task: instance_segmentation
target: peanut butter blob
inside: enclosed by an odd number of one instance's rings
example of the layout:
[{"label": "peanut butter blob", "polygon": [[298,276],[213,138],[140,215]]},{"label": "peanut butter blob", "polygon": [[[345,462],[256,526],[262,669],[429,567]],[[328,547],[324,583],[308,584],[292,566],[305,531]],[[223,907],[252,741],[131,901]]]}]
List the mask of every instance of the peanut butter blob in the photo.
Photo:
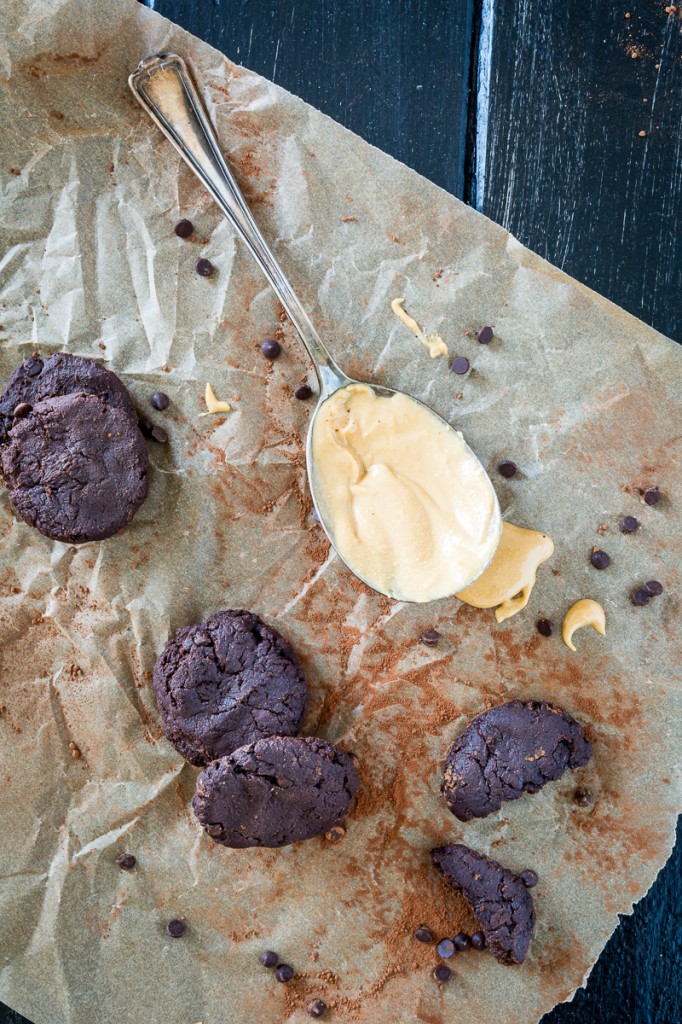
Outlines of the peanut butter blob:
[{"label": "peanut butter blob", "polygon": [[461,437],[427,408],[404,394],[381,396],[366,384],[352,383],[338,390],[322,404],[314,420],[311,442],[313,483],[320,514],[332,537],[336,550],[352,570],[373,588],[396,599],[420,603],[452,595],[476,578],[493,556],[500,536],[501,520],[494,488],[480,463]]},{"label": "peanut butter blob", "polygon": [[499,545],[489,566],[469,587],[457,593],[457,597],[465,603],[481,609],[495,608],[495,616],[498,624],[516,614],[526,607],[535,582],[538,566],[553,554],[554,544],[549,536],[540,532],[523,528],[504,521]]}]

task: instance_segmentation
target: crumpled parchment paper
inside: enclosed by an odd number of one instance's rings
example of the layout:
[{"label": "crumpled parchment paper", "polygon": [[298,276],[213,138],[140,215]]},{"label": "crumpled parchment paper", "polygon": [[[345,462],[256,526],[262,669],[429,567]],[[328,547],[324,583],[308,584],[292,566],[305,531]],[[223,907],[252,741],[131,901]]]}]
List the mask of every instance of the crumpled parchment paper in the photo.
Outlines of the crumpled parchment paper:
[{"label": "crumpled parchment paper", "polygon": [[[122,376],[145,415],[157,388],[171,395],[170,410],[151,416],[171,434],[168,446],[151,446],[151,495],[131,526],[110,541],[74,548],[47,540],[14,518],[3,495],[1,530],[0,998],[37,1022],[183,1024],[303,1021],[308,996],[326,998],[339,1021],[528,1023],[579,986],[618,920],[647,889],[670,851],[679,792],[673,764],[679,744],[679,509],[680,353],[672,343],[527,251],[506,232],[279,88],[240,67],[132,0],[30,0],[5,7],[0,35],[0,328],[2,381],[30,351],[70,351],[100,358]],[[550,532],[557,546],[525,613],[502,624],[454,599],[418,608],[389,602],[360,585],[331,553],[311,515],[302,444],[312,405],[290,398],[296,383],[312,374],[301,347],[285,324],[282,356],[271,368],[257,350],[278,324],[277,302],[227,223],[128,91],[126,77],[144,54],[174,48],[190,61],[227,156],[263,230],[341,366],[356,375],[408,390],[456,424],[493,474],[506,519]],[[280,851],[227,851],[204,837],[188,809],[196,774],[163,739],[150,681],[154,661],[170,632],[224,607],[253,608],[295,644],[312,692],[305,730],[340,742],[358,755],[364,788],[341,843],[316,840]],[[448,813],[438,790],[445,751],[471,715],[513,696],[554,699],[579,718],[595,741],[591,765],[481,821],[461,825]],[[537,931],[525,966],[509,970],[482,953],[457,956],[454,982],[440,991],[431,976],[436,954],[410,937],[421,922],[446,935],[467,919],[463,901],[436,879],[428,863],[429,847],[460,839],[513,867],[537,869]],[[465,380],[429,356],[389,310],[397,294],[428,333],[436,331],[474,366]],[[568,604],[587,595],[603,602],[608,637],[582,630],[572,655],[557,637]],[[281,986],[256,961],[262,948],[274,948],[298,970],[297,981]],[[206,381],[235,407],[227,416],[198,418]],[[645,609],[628,604],[631,587],[653,577],[667,589]],[[611,568],[597,573],[587,562],[595,543],[612,555]],[[195,242],[177,240],[172,227],[181,214],[195,222]],[[657,483],[665,498],[655,509],[642,505],[637,489]],[[507,482],[493,472],[501,457],[516,460],[522,473]],[[192,269],[199,254],[214,260],[218,273],[203,280]],[[580,809],[571,797],[578,783],[595,792],[594,806]],[[624,537],[617,526],[624,513],[641,518],[640,533]],[[187,920],[187,936],[174,942],[164,928],[174,916]],[[472,333],[485,322],[495,325],[494,343],[480,347]],[[138,867],[123,873],[114,863],[122,851],[136,854]],[[540,614],[558,627],[549,641],[534,630]],[[436,648],[418,642],[427,627],[444,635]]]}]

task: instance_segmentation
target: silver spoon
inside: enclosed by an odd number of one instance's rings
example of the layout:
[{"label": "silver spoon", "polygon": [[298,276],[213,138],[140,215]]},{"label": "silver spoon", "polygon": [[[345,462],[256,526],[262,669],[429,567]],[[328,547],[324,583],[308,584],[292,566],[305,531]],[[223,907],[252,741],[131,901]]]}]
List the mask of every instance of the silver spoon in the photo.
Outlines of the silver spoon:
[{"label": "silver spoon", "polygon": [[[350,384],[364,383],[348,376],[340,370],[325,346],[261,234],[220,151],[215,133],[184,60],[174,52],[146,56],[129,78],[129,85],[136,98],[177,150],[212,196],[250,251],[280,301],[312,360],[319,383],[319,399],[309,425],[306,447],[308,479],[314,504],[321,524],[340,557],[345,561],[336,548],[332,525],[325,517],[315,492],[317,477],[312,448],[313,429],[320,407],[334,392]],[[374,383],[370,386],[377,394],[388,397],[401,393]],[[497,498],[491,484],[494,501],[493,517],[499,534],[501,520]],[[348,568],[373,589],[377,586],[366,579],[347,561]],[[449,430],[454,429],[427,406],[423,406]],[[472,458],[479,462],[473,452],[467,448]],[[474,576],[458,590],[473,582]],[[408,396],[413,401],[423,405],[418,399]],[[390,597],[395,595],[379,590]]]}]

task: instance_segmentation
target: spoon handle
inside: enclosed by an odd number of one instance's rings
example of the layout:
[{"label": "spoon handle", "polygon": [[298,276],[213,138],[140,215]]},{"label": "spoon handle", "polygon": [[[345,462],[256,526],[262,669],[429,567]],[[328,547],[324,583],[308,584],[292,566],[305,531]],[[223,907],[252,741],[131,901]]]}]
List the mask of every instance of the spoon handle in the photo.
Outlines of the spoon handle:
[{"label": "spoon handle", "polygon": [[145,57],[129,78],[130,88],[139,102],[174,146],[212,196],[250,251],[283,306],[315,365],[323,395],[333,391],[347,380],[344,374],[338,369],[260,232],[220,151],[215,133],[184,60],[177,54],[167,52]]}]

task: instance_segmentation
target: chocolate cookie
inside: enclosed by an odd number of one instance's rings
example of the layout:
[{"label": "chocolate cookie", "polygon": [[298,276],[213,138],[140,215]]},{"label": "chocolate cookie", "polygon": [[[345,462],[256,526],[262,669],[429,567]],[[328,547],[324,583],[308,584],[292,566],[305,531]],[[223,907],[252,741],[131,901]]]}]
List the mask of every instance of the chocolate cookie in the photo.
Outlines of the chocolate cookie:
[{"label": "chocolate cookie", "polygon": [[453,744],[447,758],[441,789],[453,814],[461,821],[486,816],[500,808],[502,801],[517,799],[525,793],[536,793],[549,781],[558,779],[569,768],[573,769],[584,765],[591,757],[592,749],[579,724],[567,713],[557,706],[545,702],[516,700],[491,709],[475,718]]},{"label": "chocolate cookie", "polygon": [[452,888],[463,893],[484,933],[488,947],[499,962],[506,965],[520,964],[524,961],[534,929],[535,915],[532,897],[521,878],[495,861],[459,843],[431,850],[432,863],[444,874]]},{"label": "chocolate cookie", "polygon": [[192,764],[202,766],[256,740],[275,735],[297,735],[303,720],[307,696],[304,675],[289,644],[274,630],[249,611],[221,611],[200,624],[183,628],[167,643],[156,664],[153,681],[166,735],[182,756]]},{"label": "chocolate cookie", "polygon": [[192,804],[195,814],[207,833],[218,843],[234,848],[259,847],[279,847],[323,834],[341,823],[359,787],[359,781],[351,756],[321,739],[276,736],[242,747],[230,755],[209,765],[199,776]]},{"label": "chocolate cookie", "polygon": [[134,420],[124,410],[106,404],[95,396],[78,393],[37,402],[26,417],[15,420],[8,443],[0,451],[0,465],[12,505],[23,520],[50,538],[76,544],[110,537],[130,521],[147,496],[148,457],[145,444]]},{"label": "chocolate cookie", "polygon": [[36,353],[20,365],[11,377],[0,399],[0,443],[8,443],[15,408],[23,404],[33,405],[42,400],[77,393],[93,394],[107,404],[122,410],[135,420],[136,415],[132,400],[125,386],[114,373],[88,358],[64,353],[57,353],[43,359]]}]

